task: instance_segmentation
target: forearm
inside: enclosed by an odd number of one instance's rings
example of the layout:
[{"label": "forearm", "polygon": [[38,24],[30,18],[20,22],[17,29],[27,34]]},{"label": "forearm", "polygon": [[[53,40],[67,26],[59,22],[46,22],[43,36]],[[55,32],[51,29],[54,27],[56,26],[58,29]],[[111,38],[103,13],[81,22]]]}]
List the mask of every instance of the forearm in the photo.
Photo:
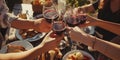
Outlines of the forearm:
[{"label": "forearm", "polygon": [[[84,42],[83,40],[82,42],[80,37],[79,39],[80,41],[78,41],[84,44],[93,48],[94,46],[94,49],[109,57],[114,60],[120,60],[120,51],[119,53],[120,49],[120,45],[115,44],[101,39],[95,37],[90,35],[86,35],[88,36],[84,37]],[[95,43],[95,44],[94,45],[94,43]]]},{"label": "forearm", "polygon": [[24,52],[18,53],[10,53],[4,54],[0,54],[0,60],[35,60],[33,59],[39,55],[44,52],[44,51],[42,47],[44,46],[42,45],[40,46],[38,46],[30,50]]},{"label": "forearm", "polygon": [[96,21],[100,22],[96,25],[104,29],[114,33],[118,35],[120,35],[120,24],[110,22],[98,19],[96,19]]},{"label": "forearm", "polygon": [[95,12],[95,10],[93,6],[91,5],[93,4],[88,4],[90,5],[85,5],[81,7],[78,8],[82,8],[85,13]]},{"label": "forearm", "polygon": [[109,57],[114,60],[120,60],[120,51],[119,53],[120,49],[120,45],[115,44],[101,39],[97,38],[96,37],[96,41],[94,45],[94,49]]},{"label": "forearm", "polygon": [[15,20],[11,22],[11,26],[15,28],[22,29],[33,29],[35,27],[34,22],[33,20],[29,20],[19,19],[17,20]]},{"label": "forearm", "polygon": [[[76,39],[74,40],[78,39],[76,40],[84,44],[93,48],[94,46],[94,49],[109,57],[113,59],[114,60],[120,60],[120,56],[119,58],[120,55],[120,51],[119,53],[120,49],[120,45],[115,44],[101,39],[97,38],[93,36],[89,35],[85,34],[87,35],[83,35],[85,36],[80,38],[80,36],[76,35]],[[94,43],[96,44],[93,44]]]},{"label": "forearm", "polygon": [[[73,35],[71,37],[72,40],[75,40],[75,41],[80,42],[88,46],[92,46],[92,41],[94,41],[94,38],[91,38],[89,37],[89,35],[86,34],[85,35],[81,35],[81,33],[77,32],[72,33]],[[90,39],[89,39],[90,38]]]}]

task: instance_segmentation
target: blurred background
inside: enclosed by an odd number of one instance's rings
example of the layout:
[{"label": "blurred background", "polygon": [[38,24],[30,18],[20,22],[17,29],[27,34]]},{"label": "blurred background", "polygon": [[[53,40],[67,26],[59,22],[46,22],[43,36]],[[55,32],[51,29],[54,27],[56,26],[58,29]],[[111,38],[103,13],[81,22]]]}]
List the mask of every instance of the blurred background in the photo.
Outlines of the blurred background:
[{"label": "blurred background", "polygon": [[[82,6],[83,5],[92,3],[96,1],[97,0],[66,0],[67,4],[70,4],[72,7],[74,4],[75,7]],[[23,3],[27,4],[31,4],[32,1],[36,1],[34,0],[5,0],[10,10],[10,12],[12,12],[13,6],[16,4],[22,4]],[[44,0],[40,0],[38,1],[42,1]],[[58,1],[56,0],[55,0],[53,1]]]}]

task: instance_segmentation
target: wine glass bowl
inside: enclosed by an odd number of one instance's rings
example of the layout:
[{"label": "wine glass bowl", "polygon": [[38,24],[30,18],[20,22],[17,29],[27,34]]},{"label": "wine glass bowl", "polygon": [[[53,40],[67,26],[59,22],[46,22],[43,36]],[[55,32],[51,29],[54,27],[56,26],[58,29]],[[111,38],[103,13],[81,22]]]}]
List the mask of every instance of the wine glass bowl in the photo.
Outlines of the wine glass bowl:
[{"label": "wine glass bowl", "polygon": [[53,21],[51,20],[56,20],[58,17],[57,7],[56,9],[55,6],[51,4],[52,5],[47,6],[49,5],[43,5],[43,17],[50,23]]},{"label": "wine glass bowl", "polygon": [[53,21],[51,20],[56,20],[58,17],[58,15],[56,11],[51,9],[50,11],[50,9],[45,11],[44,11],[43,15],[46,20],[51,23]]},{"label": "wine glass bowl", "polygon": [[61,20],[56,20],[58,21],[54,21],[53,20],[52,25],[53,28],[52,28],[54,32],[55,30],[56,34],[60,34],[66,30],[66,26],[65,22]]},{"label": "wine glass bowl", "polygon": [[86,21],[86,16],[84,16],[80,14],[75,14],[74,15],[73,10],[70,10],[66,11],[66,12],[64,16],[64,21],[66,21],[66,23],[67,23],[69,27],[73,27],[77,26],[81,24],[84,24]]},{"label": "wine glass bowl", "polygon": [[82,15],[82,17],[80,14],[76,16],[76,20],[80,21],[79,25],[80,24],[84,24],[86,22],[87,18],[87,17]]},{"label": "wine glass bowl", "polygon": [[77,18],[73,16],[69,16],[71,17],[66,17],[66,20],[65,20],[68,26],[70,27],[74,27],[80,24],[81,21]]}]

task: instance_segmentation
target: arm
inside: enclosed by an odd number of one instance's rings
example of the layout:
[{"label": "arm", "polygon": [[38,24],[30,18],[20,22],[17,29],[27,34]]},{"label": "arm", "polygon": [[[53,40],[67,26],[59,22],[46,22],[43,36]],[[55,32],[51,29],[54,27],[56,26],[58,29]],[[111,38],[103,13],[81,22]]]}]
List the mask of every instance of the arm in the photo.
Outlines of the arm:
[{"label": "arm", "polygon": [[15,28],[22,29],[34,29],[39,32],[49,32],[51,29],[51,24],[46,21],[45,19],[41,18],[42,19],[30,20],[20,19],[14,20],[11,22],[11,26]]},{"label": "arm", "polygon": [[106,21],[92,17],[92,16],[87,15],[87,23],[80,25],[80,27],[91,26],[97,26],[107,30],[114,33],[118,35],[120,35],[120,24],[115,23]]},{"label": "arm", "polygon": [[[78,41],[88,46],[94,47],[94,49],[98,51],[111,58],[114,60],[119,60],[120,58],[119,59],[120,54],[119,50],[120,52],[120,45],[115,44],[101,39],[95,37],[91,35],[89,35],[85,33],[78,28],[76,30],[76,28],[72,30],[70,34],[70,35],[72,39],[73,40]],[[94,43],[94,44],[93,45],[93,43]]]},{"label": "arm", "polygon": [[98,20],[99,24],[97,26],[101,27],[102,28],[112,32],[118,35],[120,35],[120,24],[110,22],[101,20]]},{"label": "arm", "polygon": [[17,20],[13,20],[11,23],[11,26],[15,28],[22,29],[33,29],[35,27],[35,23],[34,22],[36,21],[32,20],[20,19],[15,19]]},{"label": "arm", "polygon": [[81,7],[78,7],[78,11],[84,11],[86,13],[95,12],[95,10],[92,4],[88,4],[90,5],[85,5]]},{"label": "arm", "polygon": [[52,49],[56,48],[61,40],[62,38],[63,40],[63,35],[59,36],[54,36],[54,38],[49,38],[52,32],[49,32],[43,40],[39,46],[38,44],[38,46],[31,49],[27,51],[18,53],[10,53],[4,54],[0,54],[0,60],[35,60],[33,59],[39,55],[41,55],[41,54],[46,52]]},{"label": "arm", "polygon": [[74,10],[73,10],[75,14],[82,13],[80,12],[87,13],[91,13],[95,12],[96,9],[95,8],[93,4],[87,4],[89,5],[85,5],[80,7],[74,8]]},{"label": "arm", "polygon": [[100,0],[98,0],[92,4],[85,5],[74,9],[74,13],[77,14],[81,12],[86,13],[93,13],[94,12],[98,9]]},{"label": "arm", "polygon": [[[40,19],[32,20],[20,19],[12,14],[8,13],[8,8],[6,4],[5,5],[5,0],[3,0],[0,2],[0,6],[2,10],[0,12],[1,13],[0,16],[0,26],[5,28],[11,25],[12,27],[20,29],[34,29],[39,32],[49,32],[51,29],[51,24],[49,24],[49,23],[44,20],[46,19]],[[43,28],[44,28],[44,29],[43,30]]]}]

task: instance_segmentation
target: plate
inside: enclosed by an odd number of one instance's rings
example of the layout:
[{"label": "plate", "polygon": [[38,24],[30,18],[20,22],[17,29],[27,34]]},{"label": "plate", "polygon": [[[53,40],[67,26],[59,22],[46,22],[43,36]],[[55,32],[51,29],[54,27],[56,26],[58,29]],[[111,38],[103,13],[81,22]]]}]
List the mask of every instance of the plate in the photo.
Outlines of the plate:
[{"label": "plate", "polygon": [[[19,45],[24,47],[26,49],[24,50],[29,50],[33,48],[33,45],[27,41],[23,40],[24,41],[15,41],[8,44],[15,45]],[[7,51],[7,45],[6,45],[2,47],[0,51],[0,53],[6,53]]]},{"label": "plate", "polygon": [[17,29],[16,32],[16,37],[20,40],[25,40],[31,42],[36,41],[44,37],[46,33],[39,33],[32,37],[33,38],[29,38],[23,39],[22,37],[19,33],[20,30]]},{"label": "plate", "polygon": [[43,18],[43,14],[39,14],[34,17],[32,18],[36,19]]},{"label": "plate", "polygon": [[73,53],[76,52],[81,52],[82,54],[91,58],[91,60],[95,60],[92,55],[85,51],[81,50],[74,50],[70,51],[63,56],[62,60],[66,60],[68,55]]},{"label": "plate", "polygon": [[90,26],[83,28],[84,31],[89,34],[94,34],[95,30],[95,27],[93,26]]}]

